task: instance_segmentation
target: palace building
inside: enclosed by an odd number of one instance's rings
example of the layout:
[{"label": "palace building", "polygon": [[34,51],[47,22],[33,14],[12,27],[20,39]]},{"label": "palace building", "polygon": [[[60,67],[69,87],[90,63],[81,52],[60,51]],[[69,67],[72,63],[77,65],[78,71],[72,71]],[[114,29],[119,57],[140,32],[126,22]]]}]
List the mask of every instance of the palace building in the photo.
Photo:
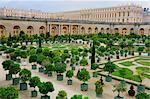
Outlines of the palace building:
[{"label": "palace building", "polygon": [[123,6],[112,7],[106,8],[84,9],[75,11],[71,11],[52,13],[39,11],[31,9],[32,10],[24,10],[11,8],[3,7],[5,8],[0,8],[0,36],[3,35],[7,35],[9,34],[16,35],[22,30],[30,35],[35,34],[45,33],[48,32],[52,35],[56,35],[75,34],[81,34],[100,33],[98,32],[105,33],[119,33],[124,34],[135,33],[143,35],[149,35],[150,33],[150,12],[148,8],[142,8],[141,6],[137,5],[125,5]]}]

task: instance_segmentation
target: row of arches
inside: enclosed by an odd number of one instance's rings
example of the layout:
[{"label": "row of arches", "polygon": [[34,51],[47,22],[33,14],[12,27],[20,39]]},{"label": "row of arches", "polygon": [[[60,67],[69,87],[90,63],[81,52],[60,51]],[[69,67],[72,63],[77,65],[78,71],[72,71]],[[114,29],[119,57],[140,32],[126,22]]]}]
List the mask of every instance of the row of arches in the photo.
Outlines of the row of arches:
[{"label": "row of arches", "polygon": [[[69,25],[63,25],[62,24],[61,29],[60,31],[59,25],[52,25],[50,29],[51,36],[52,35],[57,35],[59,32],[62,36],[63,35],[70,33],[74,34],[78,33],[83,34],[89,33],[87,34],[96,33],[100,33],[98,32],[105,33],[119,33],[123,34],[132,33],[140,33],[138,34],[143,35],[145,34],[145,29],[143,28],[139,28],[141,29],[136,30],[133,28],[128,29],[126,28],[113,28],[115,29],[105,28],[101,27],[101,28],[96,27],[92,28],[94,27],[88,27],[80,26],[80,27],[77,25],[71,26],[71,27],[70,29]],[[21,27],[17,25],[16,24],[13,28],[13,31],[12,31],[14,35],[18,35],[20,33],[21,29]],[[27,34],[30,35],[34,34],[34,30],[37,29],[32,26],[29,26],[25,29],[27,29]],[[0,25],[0,35],[5,35],[6,31],[6,27],[4,25]],[[44,26],[40,26],[42,27],[39,27],[39,34],[44,33],[46,33],[45,27]],[[150,29],[149,28],[148,33],[150,33]]]},{"label": "row of arches", "polygon": [[[21,29],[21,27],[17,25],[13,27],[13,33],[14,35],[18,35],[20,33]],[[4,25],[0,25],[0,35],[5,35],[6,31],[6,27]],[[34,30],[33,26],[28,26],[27,29],[27,34],[31,35],[34,34]],[[39,33],[42,34],[40,33],[45,33],[45,28],[46,27],[42,26],[39,28]]]}]

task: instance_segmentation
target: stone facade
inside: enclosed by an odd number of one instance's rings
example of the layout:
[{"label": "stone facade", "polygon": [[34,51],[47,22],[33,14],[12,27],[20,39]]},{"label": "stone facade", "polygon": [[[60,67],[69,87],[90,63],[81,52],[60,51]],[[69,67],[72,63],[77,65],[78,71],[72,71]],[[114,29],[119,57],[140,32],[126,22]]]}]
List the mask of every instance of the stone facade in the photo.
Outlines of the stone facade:
[{"label": "stone facade", "polygon": [[0,16],[15,17],[20,17],[37,18],[44,18],[59,19],[76,20],[87,20],[91,21],[106,22],[119,22],[130,23],[139,22],[143,22],[147,21],[148,18],[150,18],[150,15],[144,14],[144,10],[141,6],[135,5],[125,5],[123,6],[112,7],[106,8],[89,9],[85,9],[74,11],[70,11],[55,13],[44,12],[35,10],[23,10],[11,8],[7,8],[5,7],[0,9]]},{"label": "stone facade", "polygon": [[100,23],[102,24],[89,22],[87,23],[85,22],[79,23],[72,21],[73,22],[68,21],[64,21],[60,22],[54,21],[53,22],[49,21],[39,21],[31,19],[32,20],[24,20],[20,19],[16,20],[12,19],[12,20],[5,19],[0,19],[0,36],[4,35],[7,36],[10,34],[12,35],[16,35],[20,33],[21,29],[22,30],[29,35],[38,34],[49,32],[50,34],[54,36],[55,35],[75,34],[85,34],[100,33],[119,33],[125,35],[125,34],[134,33],[141,35],[149,35],[150,33],[150,23],[148,24],[146,23],[145,25],[144,23],[140,24],[125,24],[105,23]]},{"label": "stone facade", "polygon": [[51,35],[55,35],[76,34],[83,34],[100,33],[98,32],[105,33],[117,33],[124,34],[135,33],[141,35],[149,35],[150,33],[150,14],[148,11],[144,11],[141,6],[129,5],[127,6],[123,6],[107,8],[93,9],[87,9],[75,11],[62,12],[58,13],[48,13],[39,11],[31,10],[30,11],[13,9],[4,8],[0,9],[0,36],[4,35],[7,36],[10,34],[13,35],[18,35],[20,32],[22,30],[29,35],[38,34],[49,32]]}]

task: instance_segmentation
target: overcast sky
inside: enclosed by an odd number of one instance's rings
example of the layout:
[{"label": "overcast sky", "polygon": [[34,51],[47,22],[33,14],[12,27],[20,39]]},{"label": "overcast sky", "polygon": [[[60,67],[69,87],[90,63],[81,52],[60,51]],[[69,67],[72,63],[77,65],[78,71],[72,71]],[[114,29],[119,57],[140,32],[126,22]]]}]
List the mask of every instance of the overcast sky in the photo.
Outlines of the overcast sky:
[{"label": "overcast sky", "polygon": [[124,4],[134,3],[142,5],[143,9],[145,7],[150,7],[150,0],[0,0],[0,7],[16,8],[23,9],[29,9],[27,10],[32,9],[39,10],[47,12],[57,12],[64,11],[77,10],[87,8],[100,8],[116,6]]}]

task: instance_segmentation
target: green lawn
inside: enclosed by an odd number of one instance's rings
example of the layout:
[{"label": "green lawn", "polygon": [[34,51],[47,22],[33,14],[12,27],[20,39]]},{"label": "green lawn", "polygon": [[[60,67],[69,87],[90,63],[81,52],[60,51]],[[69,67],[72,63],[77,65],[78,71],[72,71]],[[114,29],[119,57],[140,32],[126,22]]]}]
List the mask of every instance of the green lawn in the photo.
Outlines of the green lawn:
[{"label": "green lawn", "polygon": [[137,63],[145,66],[150,66],[150,62],[149,62],[145,60],[138,60]]},{"label": "green lawn", "polygon": [[150,66],[150,58],[144,57],[142,57],[135,60],[138,64],[140,64],[146,66]]},{"label": "green lawn", "polygon": [[135,69],[140,70],[141,70],[145,72],[146,73],[150,73],[150,68],[146,67],[138,67]]},{"label": "green lawn", "polygon": [[131,66],[135,65],[131,62],[133,61],[126,61],[124,62],[118,63],[124,66]]},{"label": "green lawn", "polygon": [[[140,77],[139,79],[138,75],[133,75],[133,71],[127,68],[119,68],[121,69],[117,69],[114,73],[113,71],[112,75],[122,77],[123,79],[123,77],[127,79],[132,80],[138,82],[140,82]],[[122,74],[124,74],[123,76],[120,72],[125,72]]]}]

